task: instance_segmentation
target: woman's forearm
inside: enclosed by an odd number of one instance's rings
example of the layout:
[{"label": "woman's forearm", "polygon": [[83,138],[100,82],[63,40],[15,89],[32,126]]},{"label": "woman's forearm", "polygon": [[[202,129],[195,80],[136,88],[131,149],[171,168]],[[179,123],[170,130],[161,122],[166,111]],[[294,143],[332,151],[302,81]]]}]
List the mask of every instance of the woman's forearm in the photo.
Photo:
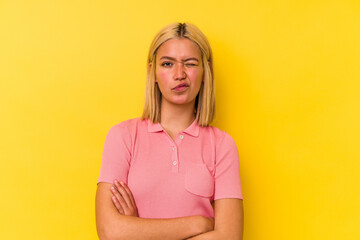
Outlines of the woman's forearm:
[{"label": "woman's forearm", "polygon": [[157,239],[171,240],[178,239],[186,239],[206,232],[212,230],[210,224],[205,221],[209,221],[205,217],[199,216],[194,216],[166,219],[149,219],[123,215],[117,215],[116,218],[100,227],[98,232],[100,240],[130,239],[134,240],[141,239]]},{"label": "woman's forearm", "polygon": [[130,240],[145,239],[172,239],[185,239],[203,233],[214,230],[214,219],[201,216],[193,216],[164,219],[158,219],[140,218],[136,216],[132,216],[120,214],[114,205],[111,199],[113,194],[110,191],[111,184],[107,183],[99,183],[96,195],[96,222],[98,235],[101,240],[132,239]]}]

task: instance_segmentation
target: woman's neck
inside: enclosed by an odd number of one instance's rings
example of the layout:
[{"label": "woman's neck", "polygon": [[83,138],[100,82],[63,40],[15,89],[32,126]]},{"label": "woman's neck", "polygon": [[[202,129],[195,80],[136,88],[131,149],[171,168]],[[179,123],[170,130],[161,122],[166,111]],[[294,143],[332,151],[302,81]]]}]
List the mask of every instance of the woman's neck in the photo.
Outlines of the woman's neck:
[{"label": "woman's neck", "polygon": [[161,105],[161,119],[160,123],[164,129],[173,133],[173,134],[177,134],[179,132],[184,130],[189,126],[192,124],[195,119],[194,109],[195,101],[192,102],[188,104],[178,105],[172,104],[168,102],[164,101]]}]

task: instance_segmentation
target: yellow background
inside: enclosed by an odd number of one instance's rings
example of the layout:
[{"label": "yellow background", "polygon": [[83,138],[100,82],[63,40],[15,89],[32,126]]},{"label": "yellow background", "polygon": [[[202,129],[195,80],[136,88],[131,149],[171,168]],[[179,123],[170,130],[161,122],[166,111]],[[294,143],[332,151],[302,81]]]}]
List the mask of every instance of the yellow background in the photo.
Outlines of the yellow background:
[{"label": "yellow background", "polygon": [[217,116],[214,125],[230,133],[236,141],[239,149],[245,212],[244,240],[287,240],[306,239],[347,240],[360,239],[360,184],[358,176],[360,172],[360,123],[359,98],[360,60],[360,2],[353,0],[322,1],[318,0],[296,1],[158,1],[9,1],[0,1],[0,152],[0,190],[0,239],[97,239],[95,224],[94,201],[104,139],[110,127],[124,120],[140,116],[143,107],[146,70],[145,66],[147,50],[154,35],[166,24],[177,21],[188,21],[197,25],[208,37],[214,51],[216,84]]}]

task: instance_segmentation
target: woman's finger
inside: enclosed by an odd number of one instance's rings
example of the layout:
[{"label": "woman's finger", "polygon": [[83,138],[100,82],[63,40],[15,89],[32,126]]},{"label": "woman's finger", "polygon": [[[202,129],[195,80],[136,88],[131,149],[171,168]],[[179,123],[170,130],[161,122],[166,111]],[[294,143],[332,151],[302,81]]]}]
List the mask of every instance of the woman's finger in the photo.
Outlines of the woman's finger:
[{"label": "woman's finger", "polygon": [[124,201],[125,203],[126,201],[126,206],[122,205],[125,215],[133,216],[138,217],[138,214],[137,207],[134,200],[133,196],[130,190],[126,185],[126,184],[121,181],[121,185],[118,180],[114,180],[114,184],[116,185],[116,189],[118,190],[122,197]]},{"label": "woman's finger", "polygon": [[128,207],[126,202],[122,196],[121,194],[116,187],[117,186],[112,185],[111,188],[111,190],[114,196],[115,196],[117,200],[124,212],[125,215],[127,211],[126,210]]},{"label": "woman's finger", "polygon": [[125,214],[124,211],[121,206],[116,197],[113,195],[112,197],[112,201],[119,213],[124,215]]},{"label": "woman's finger", "polygon": [[124,188],[128,194],[132,203],[133,206],[136,207],[135,201],[133,196],[130,190],[127,185],[123,182],[121,181],[120,183]]},{"label": "woman's finger", "polygon": [[[125,201],[126,203],[128,208],[131,208],[132,207],[132,203],[129,196],[127,192],[124,188],[124,187],[120,185],[120,183],[116,180],[115,179],[115,184],[118,190]],[[124,209],[125,213],[127,210],[128,209]]]}]

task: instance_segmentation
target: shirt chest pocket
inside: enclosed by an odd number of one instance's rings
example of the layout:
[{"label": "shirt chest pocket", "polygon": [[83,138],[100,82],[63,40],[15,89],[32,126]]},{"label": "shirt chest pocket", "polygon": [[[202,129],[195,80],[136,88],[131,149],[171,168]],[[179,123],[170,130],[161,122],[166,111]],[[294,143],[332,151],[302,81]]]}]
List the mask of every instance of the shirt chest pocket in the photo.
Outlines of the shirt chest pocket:
[{"label": "shirt chest pocket", "polygon": [[190,162],[187,167],[185,175],[185,189],[191,193],[197,195],[204,197],[209,197],[213,196],[214,192],[214,179],[210,172],[209,171],[206,165],[201,163],[194,163]]}]

